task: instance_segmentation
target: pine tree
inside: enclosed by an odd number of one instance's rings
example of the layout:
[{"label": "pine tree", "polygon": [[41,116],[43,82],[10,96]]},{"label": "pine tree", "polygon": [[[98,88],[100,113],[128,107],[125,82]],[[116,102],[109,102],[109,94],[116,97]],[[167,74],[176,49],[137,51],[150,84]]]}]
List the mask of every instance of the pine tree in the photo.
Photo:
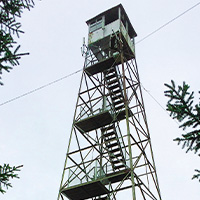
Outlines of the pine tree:
[{"label": "pine tree", "polygon": [[[6,71],[9,72],[12,68],[14,66],[19,65],[19,60],[23,55],[27,55],[29,53],[18,53],[19,49],[20,49],[20,45],[17,45],[17,43],[14,38],[18,38],[21,33],[25,33],[21,30],[21,23],[17,21],[21,16],[24,10],[26,9],[30,10],[34,5],[34,4],[33,0],[0,0],[0,85],[4,85],[1,81],[1,77],[2,71]],[[12,167],[8,164],[3,164],[5,165],[0,165],[0,193],[4,193],[6,192],[4,188],[7,188],[12,187],[11,183],[9,182],[10,178],[19,178],[17,173],[15,172],[19,171],[22,166]]]},{"label": "pine tree", "polygon": [[[1,0],[0,3],[0,78],[1,80],[1,75],[3,70],[9,72],[12,68],[14,66],[19,65],[19,60],[23,55],[27,55],[29,53],[18,53],[20,46],[20,45],[15,44],[17,43],[14,38],[19,37],[20,33],[25,33],[20,29],[21,27],[21,23],[17,21],[21,16],[23,12],[23,10],[27,9],[30,10],[34,5],[34,4],[33,0]],[[4,85],[3,84],[0,80],[0,85]]]},{"label": "pine tree", "polygon": [[[167,104],[167,109],[170,113],[170,116],[174,119],[179,120],[180,124],[179,128],[182,128],[186,133],[181,135],[183,136],[175,139],[173,140],[178,142],[178,144],[182,144],[182,148],[186,148],[186,152],[191,151],[192,151],[199,156],[200,156],[199,152],[200,148],[200,100],[198,104],[194,104],[194,92],[189,92],[189,90],[190,86],[184,82],[182,86],[178,86],[176,87],[175,83],[172,79],[171,84],[172,85],[166,84],[164,85],[169,89],[165,91],[165,97],[166,95],[169,99],[169,100]],[[198,179],[200,183],[200,170],[196,169],[195,172],[198,173],[194,175],[192,179]]]},{"label": "pine tree", "polygon": [[14,167],[16,166],[10,167],[10,165],[9,164],[5,164],[2,166],[0,166],[0,193],[4,193],[6,192],[4,188],[9,189],[7,188],[12,187],[11,183],[9,182],[10,180],[10,178],[19,178],[18,174],[15,173],[21,170],[19,168],[23,167],[22,165],[20,166]]}]

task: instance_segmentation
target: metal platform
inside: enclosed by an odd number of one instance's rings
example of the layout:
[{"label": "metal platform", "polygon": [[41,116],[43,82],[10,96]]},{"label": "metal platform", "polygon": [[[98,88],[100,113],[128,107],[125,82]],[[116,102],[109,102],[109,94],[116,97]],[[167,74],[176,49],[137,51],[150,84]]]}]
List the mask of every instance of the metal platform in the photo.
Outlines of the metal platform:
[{"label": "metal platform", "polygon": [[99,62],[95,64],[85,68],[86,73],[90,76],[96,74],[100,72],[102,72],[108,69],[117,64],[115,61],[115,58],[114,57],[110,57],[106,59]]},{"label": "metal platform", "polygon": [[103,179],[85,183],[67,188],[62,190],[61,193],[71,200],[81,200],[108,194],[111,192],[104,186],[109,183],[109,182],[114,183],[121,181],[130,177],[130,169],[125,169],[127,170],[120,171],[116,173],[109,174]]},{"label": "metal platform", "polygon": [[[118,113],[116,119],[117,117],[116,121],[120,121],[126,118],[126,111],[124,110],[122,110]],[[128,112],[128,116],[130,117],[134,115],[133,114],[131,110],[129,108]]]},{"label": "metal platform", "polygon": [[115,183],[124,180],[122,179],[126,179],[129,178],[131,174],[130,173],[130,169],[125,169],[125,170],[117,172],[110,174],[109,173],[106,177],[111,183]]},{"label": "metal platform", "polygon": [[113,118],[109,111],[105,111],[100,113],[87,118],[79,121],[75,123],[75,125],[82,133],[84,132],[88,132],[99,128],[109,124],[113,121]]},{"label": "metal platform", "polygon": [[82,184],[70,187],[66,189],[64,189],[60,192],[63,194],[68,198],[71,200],[81,200],[90,198],[102,195],[108,194],[109,192],[109,190],[100,182],[102,181],[92,181],[94,182],[89,182]]}]

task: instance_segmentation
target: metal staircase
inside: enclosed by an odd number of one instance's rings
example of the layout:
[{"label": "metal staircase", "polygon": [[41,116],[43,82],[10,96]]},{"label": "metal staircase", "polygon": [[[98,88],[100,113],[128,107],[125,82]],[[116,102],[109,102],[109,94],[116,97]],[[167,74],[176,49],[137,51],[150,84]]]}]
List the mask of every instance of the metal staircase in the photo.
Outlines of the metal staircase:
[{"label": "metal staircase", "polygon": [[[124,170],[126,167],[126,161],[124,157],[121,145],[116,131],[115,124],[114,122],[110,124],[101,129],[106,147],[108,152],[110,162],[114,171],[119,170]],[[119,117],[123,115],[124,115],[125,111],[122,111],[125,106],[124,101],[124,97],[119,77],[118,73],[116,69],[116,65],[104,72],[106,84],[108,89],[113,106],[113,108],[115,115]]]},{"label": "metal staircase", "polygon": [[101,129],[102,133],[103,133],[103,137],[106,147],[106,148],[108,152],[109,159],[111,163],[112,167],[114,171],[119,170],[124,170],[126,167],[126,162],[123,153],[121,145],[116,131],[115,124],[113,123]]}]

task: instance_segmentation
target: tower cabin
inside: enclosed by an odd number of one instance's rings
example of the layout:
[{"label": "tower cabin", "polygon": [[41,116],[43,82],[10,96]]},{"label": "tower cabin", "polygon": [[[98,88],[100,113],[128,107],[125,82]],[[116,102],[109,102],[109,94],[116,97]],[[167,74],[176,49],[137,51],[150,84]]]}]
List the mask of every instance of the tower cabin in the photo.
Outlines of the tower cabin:
[{"label": "tower cabin", "polygon": [[88,39],[88,49],[93,53],[94,57],[93,61],[88,61],[87,65],[85,66],[85,70],[89,75],[93,75],[97,73],[101,72],[109,68],[113,63],[120,64],[121,60],[119,54],[120,51],[123,51],[125,61],[135,58],[134,39],[137,35],[122,5],[120,4],[90,19],[86,22],[89,28]]},{"label": "tower cabin", "polygon": [[[137,35],[131,24],[129,19],[122,5],[120,4],[92,18],[86,22],[89,28],[88,41],[88,45],[85,62],[84,69],[88,76],[92,76],[99,73],[103,73],[105,77],[106,84],[106,88],[110,88],[108,93],[112,95],[103,96],[99,97],[102,103],[101,104],[94,103],[96,98],[90,100],[91,103],[87,103],[87,110],[87,115],[85,115],[84,109],[80,108],[80,113],[75,122],[76,127],[82,132],[86,132],[91,131],[109,124],[114,121],[119,120],[125,119],[125,112],[123,88],[122,83],[119,72],[116,70],[116,66],[128,61],[135,58],[134,39]],[[111,72],[111,68],[115,69]],[[115,102],[116,99],[120,101]],[[97,105],[100,105],[97,109]],[[95,106],[92,106],[93,103]],[[131,115],[131,112],[128,113]]]}]

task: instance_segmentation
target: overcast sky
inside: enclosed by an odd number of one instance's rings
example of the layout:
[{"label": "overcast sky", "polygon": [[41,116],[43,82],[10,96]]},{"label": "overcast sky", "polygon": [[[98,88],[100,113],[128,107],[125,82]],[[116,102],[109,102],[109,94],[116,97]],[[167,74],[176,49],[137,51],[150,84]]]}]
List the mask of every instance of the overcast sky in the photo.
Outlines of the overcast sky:
[{"label": "overcast sky", "polygon": [[[18,40],[22,47],[21,52],[30,52],[30,56],[23,57],[19,65],[9,73],[3,73],[4,86],[0,88],[0,104],[74,72],[82,68],[84,60],[81,54],[82,38],[87,37],[88,29],[85,21],[106,10],[118,4],[122,3],[137,34],[136,42],[197,3],[197,0],[170,0],[166,1],[154,0],[120,0],[103,0],[99,1],[89,0],[77,1],[57,0],[39,1],[35,0],[36,6],[29,12],[25,12],[21,20],[25,34]],[[160,187],[163,200],[199,200],[200,195],[199,182],[191,179],[195,168],[200,169],[199,157],[191,152],[187,153],[172,140],[184,133],[179,129],[177,123],[169,117],[161,107],[165,108],[167,100],[164,96],[164,83],[169,83],[172,78],[178,84],[182,84],[182,81],[186,81],[196,93],[196,101],[198,101],[198,91],[200,87],[200,68],[199,64],[200,44],[200,5],[193,9],[158,32],[136,45],[136,55],[140,78],[143,86],[148,91],[143,90],[144,100],[153,148]],[[5,194],[0,196],[0,200],[45,200],[55,200],[58,193],[75,107],[80,82],[81,72],[80,72],[50,86],[7,104],[0,106],[0,163],[10,163],[10,165],[25,165],[19,174],[21,179],[12,181],[13,187]],[[147,91],[157,100],[161,106],[149,95]]]}]

